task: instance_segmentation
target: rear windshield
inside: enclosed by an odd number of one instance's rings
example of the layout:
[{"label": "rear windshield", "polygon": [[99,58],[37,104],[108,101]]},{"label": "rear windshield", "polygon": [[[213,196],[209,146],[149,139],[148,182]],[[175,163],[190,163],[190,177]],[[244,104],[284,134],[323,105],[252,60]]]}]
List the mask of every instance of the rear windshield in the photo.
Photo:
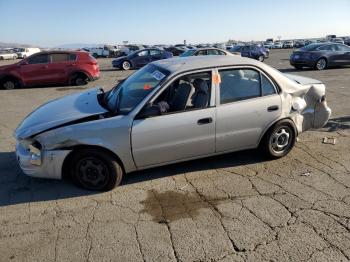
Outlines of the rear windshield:
[{"label": "rear windshield", "polygon": [[301,48],[300,50],[305,51],[312,51],[321,46],[323,45],[321,44],[310,44],[308,45],[307,45]]}]

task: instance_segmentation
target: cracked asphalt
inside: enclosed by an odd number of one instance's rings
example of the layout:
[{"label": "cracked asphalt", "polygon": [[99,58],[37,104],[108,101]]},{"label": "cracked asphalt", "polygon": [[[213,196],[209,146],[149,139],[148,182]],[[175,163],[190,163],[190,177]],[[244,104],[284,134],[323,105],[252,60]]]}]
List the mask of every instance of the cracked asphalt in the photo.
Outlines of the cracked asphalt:
[{"label": "cracked asphalt", "polygon": [[[311,70],[295,71],[289,65],[290,50],[273,50],[271,56],[266,62],[281,70],[322,80],[327,85],[327,100],[333,111],[330,121],[324,128],[303,133],[289,155],[279,160],[267,161],[254,150],[235,153],[152,169],[127,175],[123,181],[123,185],[108,193],[93,193],[76,188],[70,181],[58,181],[29,178],[22,174],[15,160],[12,132],[22,119],[35,108],[48,100],[97,85],[108,89],[119,79],[126,77],[130,72],[115,71],[110,66],[111,59],[100,59],[102,78],[82,88],[70,87],[38,87],[10,91],[0,90],[0,261],[313,261],[350,261],[350,68],[331,69],[321,72]],[[336,145],[322,143],[324,137],[336,138]]]}]

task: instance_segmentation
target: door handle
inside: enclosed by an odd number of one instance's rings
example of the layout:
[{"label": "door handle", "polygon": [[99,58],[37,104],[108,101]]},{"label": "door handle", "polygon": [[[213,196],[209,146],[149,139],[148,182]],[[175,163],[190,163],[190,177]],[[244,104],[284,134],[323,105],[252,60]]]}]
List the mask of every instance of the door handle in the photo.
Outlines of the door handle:
[{"label": "door handle", "polygon": [[213,119],[210,117],[208,118],[199,119],[197,122],[198,125],[200,125],[212,123]]},{"label": "door handle", "polygon": [[267,109],[268,112],[275,111],[276,111],[280,108],[279,107],[278,105],[272,105],[274,106],[269,106]]}]

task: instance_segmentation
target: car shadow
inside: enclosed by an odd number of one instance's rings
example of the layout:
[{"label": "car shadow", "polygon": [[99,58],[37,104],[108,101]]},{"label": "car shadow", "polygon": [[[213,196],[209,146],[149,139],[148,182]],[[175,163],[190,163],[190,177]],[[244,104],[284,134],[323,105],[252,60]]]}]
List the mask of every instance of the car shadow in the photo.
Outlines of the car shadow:
[{"label": "car shadow", "polygon": [[[0,206],[6,206],[44,201],[48,201],[71,198],[79,197],[97,194],[101,194],[101,192],[88,191],[77,187],[69,180],[56,180],[33,178],[24,175],[18,166],[14,152],[2,152],[0,155]],[[141,171],[133,172],[126,175],[123,179],[121,186],[126,186],[146,181],[158,179],[166,177],[179,175],[184,173],[209,170],[231,167],[256,163],[261,162],[266,160],[255,150],[249,150],[196,160],[189,161]]]},{"label": "car shadow", "polygon": [[332,118],[328,120],[327,124],[323,127],[327,129],[326,131],[329,132],[333,132],[341,130],[345,130],[350,129],[350,116],[344,116],[342,117]]}]

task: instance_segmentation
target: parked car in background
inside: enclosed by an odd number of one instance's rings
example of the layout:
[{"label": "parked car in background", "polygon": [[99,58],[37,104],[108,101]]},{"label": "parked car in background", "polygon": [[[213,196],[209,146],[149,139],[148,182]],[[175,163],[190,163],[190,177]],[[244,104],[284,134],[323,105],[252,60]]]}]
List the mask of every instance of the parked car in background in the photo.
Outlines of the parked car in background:
[{"label": "parked car in background", "polygon": [[349,46],[350,46],[350,37],[346,37],[348,38],[345,38],[344,43],[345,44]]},{"label": "parked car in background", "polygon": [[17,52],[18,58],[25,58],[30,56],[41,51],[39,48],[27,47],[29,48],[19,48],[19,51]]},{"label": "parked car in background", "polygon": [[4,50],[0,50],[0,60],[14,60],[18,58],[18,55],[11,50],[6,49]]},{"label": "parked car in background", "polygon": [[231,53],[235,54],[239,54],[243,57],[253,58],[262,62],[267,58],[269,57],[269,52],[265,47],[261,47],[254,45],[246,45],[240,46],[242,45],[237,45],[230,50]]},{"label": "parked car in background", "polygon": [[151,62],[163,59],[165,59],[173,57],[173,54],[167,51],[162,50],[153,48],[148,48],[150,49],[145,49],[133,52],[127,56],[123,56],[116,59],[112,61],[112,66],[115,68],[126,70],[138,68],[140,68],[146,65]]},{"label": "parked car in background", "polygon": [[303,132],[313,128],[320,128],[326,124],[331,113],[325,98],[325,85],[320,81],[300,76],[286,75],[267,65],[253,60],[234,56],[207,56],[179,58],[157,61],[147,65],[133,74],[106,93],[99,87],[48,102],[27,116],[17,128],[14,134],[16,141],[16,156],[22,170],[28,175],[42,178],[61,179],[63,174],[69,176],[79,186],[89,190],[110,190],[121,183],[124,174],[153,167],[246,149],[261,148],[265,157],[278,158],[286,156],[293,148],[298,135]]},{"label": "parked car in background", "polygon": [[281,41],[277,41],[273,43],[272,48],[277,49],[282,49],[283,47],[283,43]]},{"label": "parked car in background", "polygon": [[290,64],[298,69],[302,69],[304,67],[314,68],[318,70],[323,70],[329,67],[341,66],[350,65],[350,47],[345,45],[329,42],[327,43],[317,43],[308,45],[303,47],[298,50],[294,51],[290,57]]},{"label": "parked car in background", "polygon": [[283,48],[293,48],[294,44],[293,41],[289,40],[285,41],[283,43]]},{"label": "parked car in background", "polygon": [[122,47],[121,48],[121,54],[124,56],[126,56],[136,51],[145,49],[146,47],[142,45],[126,45]]},{"label": "parked car in background", "polygon": [[263,46],[266,48],[271,49],[273,48],[274,44],[274,42],[264,42]]},{"label": "parked car in background", "polygon": [[106,57],[104,58],[111,57],[116,57],[120,55],[121,55],[121,49],[117,46],[107,45],[102,46],[104,47],[94,47],[89,49],[90,54],[94,57],[96,58],[101,57]]},{"label": "parked car in background", "polygon": [[295,42],[294,45],[295,48],[300,48],[305,46],[306,45],[305,41],[301,40],[299,40]]},{"label": "parked car in background", "polygon": [[216,48],[198,48],[194,49],[190,49],[181,54],[180,57],[196,56],[215,55],[233,55],[230,52],[222,49]]},{"label": "parked car in background", "polygon": [[335,43],[344,44],[344,40],[341,38],[333,38],[332,37],[331,42]]},{"label": "parked car in background", "polygon": [[99,67],[95,58],[85,51],[51,51],[49,52],[41,52],[33,55],[15,64],[0,66],[0,86],[5,89],[13,89],[19,87],[34,86],[56,84],[60,84],[83,85],[90,81],[97,79],[100,75]]},{"label": "parked car in background", "polygon": [[173,46],[169,46],[171,47],[164,47],[164,50],[172,53],[174,57],[175,56],[178,56],[185,52],[187,49],[182,48]]}]

